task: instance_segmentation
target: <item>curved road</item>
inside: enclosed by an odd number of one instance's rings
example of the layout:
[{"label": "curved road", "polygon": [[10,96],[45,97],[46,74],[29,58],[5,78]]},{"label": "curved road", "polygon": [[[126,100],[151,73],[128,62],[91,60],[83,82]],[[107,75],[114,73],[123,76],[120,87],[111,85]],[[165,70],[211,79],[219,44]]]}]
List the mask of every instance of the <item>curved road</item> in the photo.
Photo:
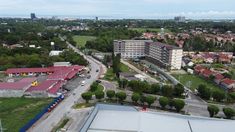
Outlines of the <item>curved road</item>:
[{"label": "curved road", "polygon": [[[47,115],[44,115],[48,117],[43,117],[31,128],[27,131],[38,132],[50,132],[64,116],[72,111],[72,107],[75,103],[75,102],[81,98],[81,93],[82,93],[88,90],[90,85],[97,79],[106,71],[103,65],[99,62],[95,60],[91,57],[87,57],[76,48],[70,44],[71,43],[65,42],[68,44],[69,48],[73,49],[73,50],[81,55],[83,55],[89,62],[91,67],[91,71],[90,72],[91,77],[90,79],[86,79],[86,83],[84,87],[80,85],[72,92],[77,94],[73,95],[71,94],[61,102],[52,112]],[[96,72],[97,69],[99,69],[99,72]]]}]

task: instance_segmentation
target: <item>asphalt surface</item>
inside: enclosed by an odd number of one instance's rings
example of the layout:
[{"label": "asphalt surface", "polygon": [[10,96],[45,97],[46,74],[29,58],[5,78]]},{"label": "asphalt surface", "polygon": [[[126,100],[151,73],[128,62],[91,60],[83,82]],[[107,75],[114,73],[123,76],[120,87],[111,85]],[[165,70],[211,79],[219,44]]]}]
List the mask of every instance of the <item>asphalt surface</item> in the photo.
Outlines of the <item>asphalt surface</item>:
[{"label": "asphalt surface", "polygon": [[[81,100],[81,94],[89,89],[90,85],[102,75],[105,70],[102,69],[102,64],[90,57],[86,57],[86,56],[73,46],[67,42],[68,46],[81,55],[84,55],[85,58],[89,61],[91,69],[90,73],[91,77],[90,79],[86,79],[85,82],[86,82],[84,86],[79,85],[76,89],[74,89],[73,93],[75,93],[75,95],[71,94],[62,101],[52,112],[47,115],[47,117],[44,117],[40,120],[30,129],[27,131],[34,132],[50,132],[57,124],[61,119],[73,110],[72,107],[80,98]],[[96,72],[97,69],[99,69],[99,72]]]}]

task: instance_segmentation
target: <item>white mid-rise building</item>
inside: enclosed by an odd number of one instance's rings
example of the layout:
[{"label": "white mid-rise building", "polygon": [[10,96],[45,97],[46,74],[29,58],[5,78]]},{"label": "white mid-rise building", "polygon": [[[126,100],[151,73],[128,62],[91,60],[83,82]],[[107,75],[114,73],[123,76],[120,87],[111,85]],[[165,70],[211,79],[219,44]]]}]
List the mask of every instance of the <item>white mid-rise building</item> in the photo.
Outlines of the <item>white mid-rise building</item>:
[{"label": "white mid-rise building", "polygon": [[151,62],[162,67],[172,70],[176,70],[181,69],[181,64],[182,60],[183,52],[182,48],[177,47],[172,45],[165,44],[158,42],[153,42],[150,40],[115,40],[114,43],[114,55],[121,54],[121,58],[125,59],[136,58],[144,57]]},{"label": "white mid-rise building", "polygon": [[153,42],[150,40],[114,40],[113,45],[114,43],[114,53],[115,55],[120,54],[121,54],[121,57],[125,59],[130,58],[137,58],[144,57],[145,55],[145,43],[148,42]]},{"label": "white mid-rise building", "polygon": [[147,59],[156,64],[160,65],[165,68],[169,68],[171,70],[175,70],[181,69],[181,64],[182,60],[183,52],[182,48],[177,47],[172,45],[165,44],[158,42],[151,42],[153,43],[146,42],[146,50],[145,48],[146,59]]}]

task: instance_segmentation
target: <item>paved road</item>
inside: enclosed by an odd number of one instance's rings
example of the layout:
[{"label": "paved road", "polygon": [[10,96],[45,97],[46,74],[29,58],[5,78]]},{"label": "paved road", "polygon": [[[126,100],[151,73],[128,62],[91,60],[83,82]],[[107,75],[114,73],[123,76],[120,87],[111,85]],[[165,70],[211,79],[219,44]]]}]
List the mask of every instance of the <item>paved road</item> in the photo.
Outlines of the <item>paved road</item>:
[{"label": "paved road", "polygon": [[[99,78],[99,77],[105,70],[102,69],[102,64],[97,61],[96,61],[90,57],[83,56],[89,61],[91,68],[90,75],[91,73],[91,78],[86,80],[86,82],[85,86],[82,86],[80,85],[72,92],[77,94],[73,95],[71,94],[63,101],[48,115],[37,122],[34,127],[33,127],[28,131],[37,132],[49,132],[54,128],[52,127],[56,126],[59,121],[67,114],[71,111],[72,111],[72,107],[76,101],[80,99],[81,97],[81,93],[82,93],[88,90],[90,85],[97,79]],[[69,47],[73,49],[76,52],[82,55],[85,55],[82,53],[77,49],[73,46],[71,44],[67,43]],[[96,72],[97,69],[99,69],[99,72]]]}]

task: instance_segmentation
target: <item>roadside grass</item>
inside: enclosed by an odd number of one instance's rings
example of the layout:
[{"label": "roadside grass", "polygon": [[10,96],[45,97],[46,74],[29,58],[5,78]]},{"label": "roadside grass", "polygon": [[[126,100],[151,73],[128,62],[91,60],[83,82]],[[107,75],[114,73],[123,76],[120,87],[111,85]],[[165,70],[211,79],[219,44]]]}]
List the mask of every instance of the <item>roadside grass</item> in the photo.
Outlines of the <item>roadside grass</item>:
[{"label": "roadside grass", "polygon": [[[153,32],[161,32],[161,28],[129,28],[129,30],[134,30],[140,32],[144,32],[148,31]],[[169,29],[165,29],[164,27],[164,32],[170,33],[171,31]]]},{"label": "roadside grass", "polygon": [[74,105],[75,110],[76,109],[80,109],[90,107],[95,105],[95,103],[81,103]]},{"label": "roadside grass", "polygon": [[103,79],[110,81],[114,81],[118,79],[117,78],[115,74],[113,72],[113,68],[108,68],[106,73]]},{"label": "roadside grass", "polygon": [[121,72],[129,72],[130,71],[128,66],[122,63],[120,63],[120,68]]},{"label": "roadside grass", "polygon": [[63,118],[58,124],[55,128],[53,128],[52,132],[56,132],[61,130],[60,129],[64,127],[69,121],[69,118]]},{"label": "roadside grass", "polygon": [[2,122],[3,128],[5,128],[7,132],[18,132],[21,127],[23,126],[37,114],[52,101],[52,98],[48,98],[44,99],[40,98],[41,99],[25,98],[0,98],[0,118]]},{"label": "roadside grass", "polygon": [[75,35],[74,37],[73,35],[73,39],[77,44],[77,46],[81,47],[85,47],[86,42],[92,40],[93,40],[97,37],[91,36],[83,36]]},{"label": "roadside grass", "polygon": [[[203,84],[207,86],[207,87],[213,89],[211,90],[215,90],[217,89],[221,90],[217,85],[213,83],[208,80],[206,80],[202,78],[195,75],[185,74],[171,74],[184,85],[187,87],[188,87],[192,90],[194,90],[201,84]],[[191,83],[191,84],[189,83],[190,81]]]}]

